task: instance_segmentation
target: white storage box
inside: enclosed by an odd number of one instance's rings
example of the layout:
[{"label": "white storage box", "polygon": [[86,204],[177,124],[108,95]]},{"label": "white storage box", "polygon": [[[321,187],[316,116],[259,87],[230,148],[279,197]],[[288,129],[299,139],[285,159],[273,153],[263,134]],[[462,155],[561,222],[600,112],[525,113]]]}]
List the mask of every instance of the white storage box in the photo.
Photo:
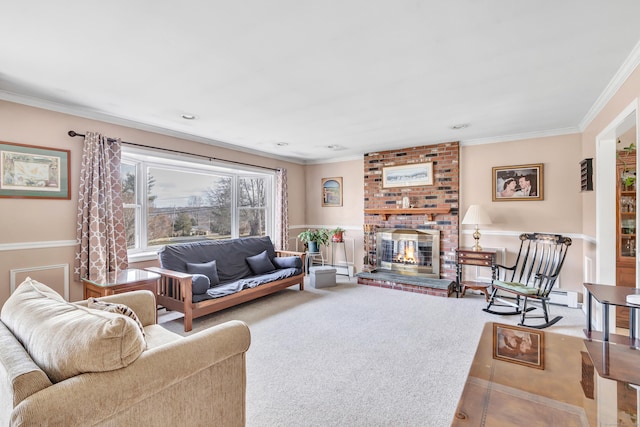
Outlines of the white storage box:
[{"label": "white storage box", "polygon": [[320,288],[331,287],[336,286],[336,268],[329,266],[319,266],[317,267],[311,267],[309,270],[311,278],[311,286],[315,288]]}]

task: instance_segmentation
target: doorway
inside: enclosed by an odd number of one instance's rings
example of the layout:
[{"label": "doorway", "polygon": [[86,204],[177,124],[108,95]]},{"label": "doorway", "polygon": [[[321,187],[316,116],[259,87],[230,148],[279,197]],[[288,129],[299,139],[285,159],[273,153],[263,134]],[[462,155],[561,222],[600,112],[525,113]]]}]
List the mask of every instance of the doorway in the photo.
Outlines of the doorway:
[{"label": "doorway", "polygon": [[[638,141],[637,130],[637,100],[635,100],[604,130],[596,137],[596,187],[597,191],[596,196],[596,283],[636,287],[639,282],[636,253],[638,249],[638,239],[636,239],[635,228],[637,217],[635,206],[631,207],[636,198],[637,186],[623,187],[621,182],[622,172],[636,172],[637,162],[634,149]],[[628,313],[613,309],[608,322],[616,327],[628,328]],[[632,152],[633,156],[626,156]]]}]

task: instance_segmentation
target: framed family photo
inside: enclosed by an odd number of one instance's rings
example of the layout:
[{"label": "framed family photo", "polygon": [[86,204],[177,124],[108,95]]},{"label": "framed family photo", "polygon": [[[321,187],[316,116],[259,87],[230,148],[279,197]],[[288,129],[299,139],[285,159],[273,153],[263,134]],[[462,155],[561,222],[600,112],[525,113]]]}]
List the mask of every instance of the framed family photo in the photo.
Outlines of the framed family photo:
[{"label": "framed family photo", "polygon": [[9,198],[70,199],[70,150],[64,150],[3,142],[0,142],[0,197]]},{"label": "framed family photo", "polygon": [[492,201],[539,201],[544,200],[543,193],[543,164],[525,164],[527,165],[508,166],[492,167]]},{"label": "framed family photo", "polygon": [[539,330],[504,324],[493,323],[493,357],[496,359],[527,366],[538,369],[544,369],[544,332]]},{"label": "framed family photo", "polygon": [[399,166],[383,167],[383,188],[404,187],[420,186],[433,185],[433,162],[425,162],[427,163],[413,164]]},{"label": "framed family photo", "polygon": [[322,207],[338,207],[343,205],[343,196],[342,187],[343,189],[342,177],[335,177],[331,178],[322,178]]}]

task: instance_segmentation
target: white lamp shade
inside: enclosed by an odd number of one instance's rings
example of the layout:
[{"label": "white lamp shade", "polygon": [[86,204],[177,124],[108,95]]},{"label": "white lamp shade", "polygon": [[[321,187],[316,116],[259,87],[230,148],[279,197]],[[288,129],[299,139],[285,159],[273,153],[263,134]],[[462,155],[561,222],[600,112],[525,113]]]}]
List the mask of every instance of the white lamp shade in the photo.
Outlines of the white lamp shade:
[{"label": "white lamp shade", "polygon": [[470,205],[462,222],[462,224],[467,225],[473,225],[492,224],[491,219],[484,209],[479,205]]}]

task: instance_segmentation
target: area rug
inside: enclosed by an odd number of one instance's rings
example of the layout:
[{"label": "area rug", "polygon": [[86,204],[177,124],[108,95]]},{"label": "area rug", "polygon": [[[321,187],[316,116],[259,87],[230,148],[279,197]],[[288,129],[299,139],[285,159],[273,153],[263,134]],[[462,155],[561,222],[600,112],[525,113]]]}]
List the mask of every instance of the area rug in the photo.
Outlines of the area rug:
[{"label": "area rug", "polygon": [[[447,426],[451,423],[484,323],[494,321],[511,324],[517,323],[517,316],[497,316],[483,312],[485,296],[469,294],[463,298],[446,298],[361,285],[340,275],[337,287],[317,289],[308,286],[301,292],[294,287],[227,310],[194,320],[192,332],[184,334],[181,315],[172,313],[161,315],[160,322],[166,328],[185,336],[232,319],[244,320],[250,326],[252,341],[247,357],[247,426]],[[586,322],[582,310],[552,305],[551,313],[565,316],[559,323],[545,330],[580,336]]]}]

